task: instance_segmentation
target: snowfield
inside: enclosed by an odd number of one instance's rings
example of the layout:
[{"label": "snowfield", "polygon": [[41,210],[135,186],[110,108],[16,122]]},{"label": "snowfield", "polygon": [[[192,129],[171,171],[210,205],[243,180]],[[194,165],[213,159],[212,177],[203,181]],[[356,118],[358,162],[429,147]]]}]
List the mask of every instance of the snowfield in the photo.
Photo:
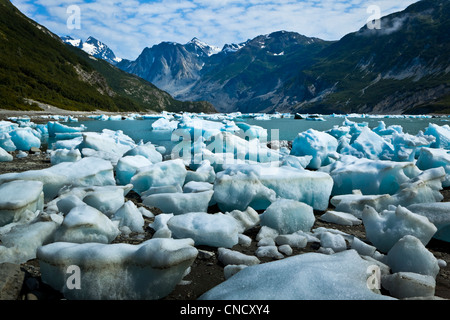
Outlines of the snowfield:
[{"label": "snowfield", "polygon": [[[401,126],[386,127],[382,120],[375,129],[342,118],[342,124],[325,131],[309,130],[299,133],[291,145],[278,141],[267,141],[267,131],[263,128],[236,121],[232,115],[204,117],[196,114],[170,115],[164,112],[149,130],[172,131],[171,140],[160,145],[135,141],[120,131],[87,132],[85,127],[66,126],[59,120],[37,125],[26,119],[0,120],[0,162],[13,160],[12,151],[28,152],[33,148],[40,148],[42,139],[51,135],[57,141],[46,150],[52,166],[46,169],[0,174],[0,262],[23,263],[35,258],[39,263],[43,281],[69,299],[98,300],[163,299],[190,273],[192,265],[206,246],[217,252],[226,280],[197,298],[204,300],[386,300],[410,298],[434,298],[437,275],[447,262],[436,257],[425,247],[434,238],[450,243],[450,206],[443,202],[442,190],[450,185],[450,127],[432,124],[424,131],[414,136],[403,131]],[[118,236],[146,232],[144,218],[151,218],[152,238],[135,245],[112,243]],[[366,238],[359,238],[333,228],[313,228],[317,218],[332,225],[364,226]],[[244,232],[258,227],[257,250],[249,255],[233,250],[236,245],[249,246],[252,240]],[[292,256],[293,249],[303,247],[315,243],[316,251]],[[139,206],[126,199],[130,192],[137,194]],[[261,262],[261,258],[272,258],[270,262]]]}]

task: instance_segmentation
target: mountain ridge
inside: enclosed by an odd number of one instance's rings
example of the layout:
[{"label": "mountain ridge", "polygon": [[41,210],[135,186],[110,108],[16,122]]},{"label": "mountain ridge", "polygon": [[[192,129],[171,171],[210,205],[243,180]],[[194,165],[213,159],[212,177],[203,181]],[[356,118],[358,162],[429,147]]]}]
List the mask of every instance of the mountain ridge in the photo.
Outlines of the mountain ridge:
[{"label": "mountain ridge", "polygon": [[62,109],[81,111],[94,111],[98,110],[111,111],[173,111],[216,112],[212,105],[203,101],[193,102],[176,100],[166,92],[159,89],[152,84],[134,75],[129,74],[100,59],[94,58],[83,51],[70,45],[65,44],[59,37],[23,14],[8,0],[0,0],[0,69],[0,108],[12,110],[40,110],[37,104],[29,103],[29,101],[35,101]]},{"label": "mountain ridge", "polygon": [[411,5],[404,10],[381,18],[381,29],[369,29],[366,25],[334,42],[304,36],[295,32],[279,31],[249,39],[244,45],[225,45],[219,53],[206,57],[198,57],[180,44],[173,44],[179,48],[179,52],[165,52],[160,44],[144,50],[137,60],[117,64],[119,68],[142,77],[181,100],[205,100],[210,102],[221,112],[269,112],[340,113],[360,112],[365,113],[450,113],[450,54],[449,24],[450,0],[422,0]]}]

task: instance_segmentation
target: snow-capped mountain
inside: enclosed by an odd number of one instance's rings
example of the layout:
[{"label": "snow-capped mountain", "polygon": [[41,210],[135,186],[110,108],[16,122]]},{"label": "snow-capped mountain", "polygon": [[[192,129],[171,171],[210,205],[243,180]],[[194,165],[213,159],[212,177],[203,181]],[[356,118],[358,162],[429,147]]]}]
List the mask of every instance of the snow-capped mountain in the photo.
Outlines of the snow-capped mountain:
[{"label": "snow-capped mountain", "polygon": [[192,40],[185,44],[181,44],[173,42],[163,42],[154,46],[145,48],[139,57],[134,61],[124,60],[116,66],[127,72],[137,75],[154,84],[159,88],[166,91],[172,95],[180,95],[188,91],[192,84],[199,80],[201,71],[210,58],[220,52],[220,48],[205,43],[194,37]]},{"label": "snow-capped mountain", "polygon": [[188,50],[200,55],[201,56],[207,56],[209,57],[220,52],[221,50],[219,47],[213,46],[201,41],[197,38],[193,38],[193,39],[186,44],[185,43],[185,48]]},{"label": "snow-capped mountain", "polygon": [[114,65],[123,60],[116,56],[112,50],[105,44],[98,40],[93,37],[89,37],[84,43],[81,39],[75,39],[69,36],[61,37],[62,41],[73,46],[81,49],[90,55],[98,59],[102,59]]}]

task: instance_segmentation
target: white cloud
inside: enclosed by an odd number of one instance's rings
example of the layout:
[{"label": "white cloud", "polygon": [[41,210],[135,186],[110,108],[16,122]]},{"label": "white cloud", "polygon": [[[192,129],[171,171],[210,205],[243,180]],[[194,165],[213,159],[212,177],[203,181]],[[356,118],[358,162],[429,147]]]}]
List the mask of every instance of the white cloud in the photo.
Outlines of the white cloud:
[{"label": "white cloud", "polygon": [[[195,37],[209,43],[220,47],[227,43],[245,41],[259,35],[281,30],[294,31],[308,36],[312,36],[328,40],[338,40],[347,33],[357,31],[366,23],[368,18],[367,7],[372,4],[380,7],[383,16],[403,9],[418,0],[376,0],[369,2],[362,0],[249,0],[245,2],[239,0],[161,0],[143,1],[98,0],[94,2],[83,0],[12,0],[12,3],[28,16],[45,26],[58,35],[71,35],[85,39],[91,35],[109,45],[118,56],[134,60],[144,48],[165,41],[172,41],[184,43]],[[81,7],[81,30],[68,30],[66,23],[68,18],[67,7],[75,4]]]}]

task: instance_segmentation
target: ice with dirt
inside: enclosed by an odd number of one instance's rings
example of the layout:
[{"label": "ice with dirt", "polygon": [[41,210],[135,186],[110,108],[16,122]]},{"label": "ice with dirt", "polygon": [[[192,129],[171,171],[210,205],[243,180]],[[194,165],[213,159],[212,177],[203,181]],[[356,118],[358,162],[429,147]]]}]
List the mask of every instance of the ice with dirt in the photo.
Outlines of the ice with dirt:
[{"label": "ice with dirt", "polygon": [[210,214],[203,212],[192,212],[174,216],[168,220],[167,225],[171,231],[174,238],[189,238],[193,239],[196,245],[205,245],[213,247],[219,247],[230,248],[237,244],[238,244],[239,224],[235,219],[222,213]]},{"label": "ice with dirt", "polygon": [[95,186],[116,185],[113,169],[111,162],[101,159],[93,157],[87,157],[75,162],[63,162],[46,169],[38,170],[33,170],[17,173],[8,173],[0,175],[0,184],[16,180],[39,181],[43,183],[44,198],[46,202],[55,198],[63,187],[68,186],[76,187],[79,186]]},{"label": "ice with dirt", "polygon": [[306,203],[317,210],[326,210],[328,207],[330,194],[333,186],[333,182],[331,178],[327,173],[319,172],[314,172],[286,166],[278,167],[268,167],[261,165],[237,165],[227,166],[225,170],[217,173],[214,185],[214,199],[223,211],[244,210],[249,206],[256,210],[264,210],[268,208],[270,204],[278,198],[288,199]]},{"label": "ice with dirt", "polygon": [[[107,244],[91,243],[79,244],[63,242],[57,242],[40,247],[37,251],[43,282],[63,293],[66,298],[72,300],[155,300],[163,298],[169,294],[182,279],[197,256],[198,252],[191,239],[150,239],[138,245],[122,244]],[[75,271],[68,268],[72,266],[78,266],[80,277],[79,281],[80,287],[76,287],[76,282],[69,285],[68,276]]]},{"label": "ice with dirt", "polygon": [[385,210],[379,213],[371,207],[367,207],[363,212],[362,217],[368,240],[382,252],[386,253],[402,238],[407,235],[412,235],[419,239],[426,246],[436,232],[437,230],[436,226],[429,221],[426,217],[413,213],[404,207],[398,206],[397,208],[393,207],[389,210]]},{"label": "ice with dirt", "polygon": [[354,250],[347,250],[333,255],[326,255],[318,253],[308,253],[286,258],[282,260],[246,267],[222,283],[203,294],[199,299],[204,300],[328,300],[363,300],[394,299],[371,291],[367,284],[368,278],[367,271],[372,262],[365,260]]}]

